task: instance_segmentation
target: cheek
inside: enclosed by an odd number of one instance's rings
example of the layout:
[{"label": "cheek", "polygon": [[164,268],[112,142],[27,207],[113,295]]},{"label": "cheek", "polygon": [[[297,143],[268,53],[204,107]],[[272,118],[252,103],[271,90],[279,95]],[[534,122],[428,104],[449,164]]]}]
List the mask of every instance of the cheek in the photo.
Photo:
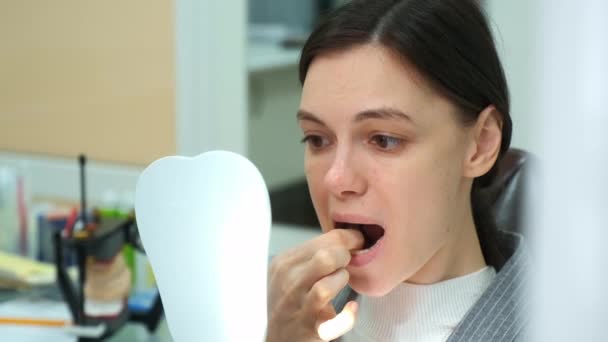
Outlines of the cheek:
[{"label": "cheek", "polygon": [[[418,248],[428,249],[445,238],[450,228],[449,224],[458,190],[458,167],[454,164],[453,157],[436,153],[424,153],[418,158],[413,158],[398,167],[386,168],[385,174],[387,178],[376,177],[377,181],[384,184],[377,184],[377,188],[384,189],[383,200],[387,205],[385,214],[389,217],[390,223],[398,236],[401,243],[412,245],[414,251]],[[381,172],[377,169],[376,174]]]},{"label": "cheek", "polygon": [[[304,163],[305,173],[309,188],[312,194],[310,195],[315,195],[320,193],[324,188],[323,183],[326,171],[326,168],[323,162],[319,158],[315,157],[311,157],[307,155]],[[315,200],[315,198],[312,199]]]},{"label": "cheek", "polygon": [[321,224],[321,228],[325,231],[329,229],[326,222],[328,215],[326,211],[327,205],[327,190],[324,184],[324,179],[326,171],[326,168],[322,162],[315,158],[311,158],[307,156],[305,159],[305,172],[311,198],[318,218]]},{"label": "cheek", "polygon": [[459,185],[462,179],[462,156],[463,152],[458,141],[450,139],[445,141],[438,141],[425,147],[416,153],[400,171],[402,181],[400,185],[407,202],[412,205],[418,203],[425,208],[424,212],[432,212],[441,216],[446,211],[446,207],[454,198],[459,190]]},{"label": "cheek", "polygon": [[381,186],[389,190],[382,195],[382,202],[386,204],[383,209],[388,221],[391,236],[386,249],[384,262],[379,270],[382,275],[377,278],[383,280],[375,284],[381,288],[393,286],[395,282],[405,281],[417,273],[448,240],[450,235],[448,231],[449,216],[444,214],[451,208],[441,184],[444,178],[439,171],[429,167],[423,167],[420,162],[417,169],[412,168],[402,169],[399,174],[395,174]]}]

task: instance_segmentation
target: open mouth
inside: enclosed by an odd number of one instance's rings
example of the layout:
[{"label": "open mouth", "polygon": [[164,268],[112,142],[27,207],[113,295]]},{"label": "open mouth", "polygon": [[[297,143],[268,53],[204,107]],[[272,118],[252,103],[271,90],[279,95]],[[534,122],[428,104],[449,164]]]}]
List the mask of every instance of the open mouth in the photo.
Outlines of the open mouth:
[{"label": "open mouth", "polygon": [[335,229],[355,229],[359,231],[363,234],[365,241],[363,248],[364,250],[373,247],[384,235],[385,231],[383,227],[379,225],[373,224],[362,224],[346,222],[335,222]]}]

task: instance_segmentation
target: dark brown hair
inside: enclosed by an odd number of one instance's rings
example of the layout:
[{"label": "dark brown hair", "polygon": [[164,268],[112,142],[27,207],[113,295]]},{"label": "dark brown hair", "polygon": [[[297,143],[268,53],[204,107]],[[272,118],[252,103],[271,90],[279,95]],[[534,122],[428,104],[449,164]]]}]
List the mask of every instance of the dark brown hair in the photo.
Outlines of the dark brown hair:
[{"label": "dark brown hair", "polygon": [[[319,24],[308,39],[303,49],[299,65],[300,81],[304,83],[308,69],[316,56],[334,51],[343,51],[358,45],[369,43],[378,43],[390,49],[406,60],[434,89],[454,103],[459,109],[461,121],[466,125],[474,123],[482,110],[492,104],[502,116],[502,139],[499,159],[509,147],[512,131],[507,83],[487,20],[478,2],[474,0],[354,0],[328,14]],[[505,259],[499,248],[496,227],[489,208],[479,194],[480,189],[490,184],[496,172],[496,164],[488,173],[474,180],[471,198],[474,218],[482,250],[487,263],[499,269],[504,265]]]}]

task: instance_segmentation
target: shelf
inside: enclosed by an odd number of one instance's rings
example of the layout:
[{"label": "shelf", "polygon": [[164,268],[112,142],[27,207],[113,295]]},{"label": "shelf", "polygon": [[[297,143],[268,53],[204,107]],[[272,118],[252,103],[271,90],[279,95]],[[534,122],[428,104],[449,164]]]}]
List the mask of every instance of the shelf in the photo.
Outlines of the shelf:
[{"label": "shelf", "polygon": [[265,43],[259,43],[249,43],[247,61],[247,69],[249,73],[255,73],[269,71],[281,68],[292,67],[296,67],[299,61],[300,53],[300,49],[294,48],[284,48],[277,44]]}]

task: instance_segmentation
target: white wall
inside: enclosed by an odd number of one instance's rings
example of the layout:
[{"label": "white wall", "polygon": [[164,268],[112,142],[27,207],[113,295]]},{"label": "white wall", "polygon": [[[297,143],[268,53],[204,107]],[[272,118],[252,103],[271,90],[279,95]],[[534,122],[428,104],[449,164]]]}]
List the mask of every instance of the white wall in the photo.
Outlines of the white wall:
[{"label": "white wall", "polygon": [[608,250],[605,245],[608,240],[608,168],[608,59],[608,3],[604,0],[590,0],[579,2],[564,0],[537,0],[537,25],[531,36],[540,52],[531,62],[540,75],[534,85],[539,95],[536,103],[542,114],[542,162],[541,192],[534,201],[535,220],[532,224],[531,246],[534,253],[533,286],[530,297],[534,305],[531,315],[532,341],[607,341],[608,293],[605,286],[608,282]]},{"label": "white wall", "polygon": [[252,74],[250,78],[250,107],[249,130],[249,156],[263,174],[269,188],[275,187],[304,178],[304,151],[303,146],[300,142],[302,134],[297,124],[296,115],[299,105],[301,89],[298,79],[296,64],[286,67],[261,73]]},{"label": "white wall", "polygon": [[511,97],[511,114],[513,122],[513,131],[512,146],[525,149],[538,154],[540,149],[538,134],[540,126],[540,119],[542,115],[535,106],[536,90],[533,84],[539,75],[531,62],[536,57],[537,53],[534,37],[538,13],[535,1],[523,0],[486,0],[486,9],[497,45],[498,50],[506,75]]},{"label": "white wall", "polygon": [[247,74],[246,51],[247,42],[246,21],[246,1],[214,1],[180,0],[176,2],[176,30],[177,34],[176,59],[177,78],[176,82],[177,100],[177,152],[181,155],[195,155],[213,149],[224,149],[247,155]]},{"label": "white wall", "polygon": [[[77,202],[80,198],[79,171],[77,158],[72,159],[5,152],[0,152],[0,167],[7,166],[15,169],[25,177],[29,195],[35,199],[58,199],[73,202]],[[111,191],[122,198],[132,198],[138,176],[143,169],[138,167],[108,163],[102,163],[90,160],[87,164],[87,197],[90,204],[97,204],[101,202],[105,194]]]}]

